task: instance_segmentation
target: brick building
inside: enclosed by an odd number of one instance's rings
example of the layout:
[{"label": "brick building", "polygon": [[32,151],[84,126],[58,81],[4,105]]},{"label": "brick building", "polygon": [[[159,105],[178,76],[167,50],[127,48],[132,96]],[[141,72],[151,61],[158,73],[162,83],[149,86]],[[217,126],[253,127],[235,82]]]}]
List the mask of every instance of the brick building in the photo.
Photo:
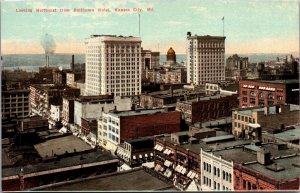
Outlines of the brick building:
[{"label": "brick building", "polygon": [[62,113],[62,123],[65,128],[68,129],[70,125],[74,123],[74,99],[73,97],[69,97],[65,96],[64,98],[63,96]]},{"label": "brick building", "polygon": [[276,106],[264,107],[243,108],[235,109],[232,113],[232,132],[235,136],[245,138],[251,138],[253,132],[253,128],[262,128],[262,130],[271,131],[277,129],[282,125],[291,125],[296,124],[300,122],[299,116],[300,110],[300,105],[274,105]]},{"label": "brick building", "polygon": [[176,103],[179,99],[179,101],[194,99],[205,94],[203,91],[193,91],[185,89],[175,89],[171,86],[169,90],[155,92],[142,94],[140,97],[140,106],[144,108],[163,107],[168,106],[172,104],[176,107]]},{"label": "brick building", "polygon": [[125,163],[131,167],[134,167],[139,166],[146,162],[150,162],[153,161],[153,157],[154,139],[151,135],[150,137],[140,137],[140,138],[124,140],[124,143],[119,144],[116,153],[118,157],[122,159]]},{"label": "brick building", "polygon": [[173,84],[177,84],[186,83],[187,76],[186,67],[182,65],[176,64],[175,64],[171,66],[166,66],[154,68],[146,71],[146,77],[144,77],[152,83],[160,83]]},{"label": "brick building", "polygon": [[264,154],[264,156],[256,162],[254,162],[243,164],[234,164],[234,189],[237,190],[295,190],[299,190],[299,171],[300,173],[299,165],[299,161],[300,157],[299,154],[288,155],[288,156],[277,157],[272,160],[269,160],[268,154]]},{"label": "brick building", "polygon": [[97,119],[95,118],[81,118],[81,124],[82,122],[81,128],[81,132],[83,135],[85,140],[90,144],[94,146],[96,145],[97,137]]},{"label": "brick building", "polygon": [[124,140],[156,135],[161,134],[167,133],[176,132],[180,130],[180,112],[167,112],[163,109],[154,109],[152,110],[142,110],[120,111],[111,111],[107,113],[103,112],[99,120],[98,125],[98,134],[101,146],[113,152],[116,150],[118,144],[123,143]]},{"label": "brick building", "polygon": [[254,107],[288,103],[289,104],[299,104],[299,94],[300,96],[299,87],[299,80],[295,79],[289,80],[275,80],[271,81],[263,80],[241,80],[239,86],[239,107]]},{"label": "brick building", "polygon": [[238,105],[237,94],[230,95],[216,94],[216,95],[201,97],[196,98],[198,99],[177,102],[176,107],[176,111],[180,111],[183,115],[183,118],[189,123],[202,122],[229,116],[231,115],[232,108],[236,108]]},{"label": "brick building", "polygon": [[14,117],[17,118],[24,118],[29,116],[29,111],[30,113],[29,106],[29,90],[5,90],[7,91],[2,91],[2,119],[6,119]]},{"label": "brick building", "polygon": [[48,117],[50,114],[49,109],[50,111],[50,105],[62,105],[62,97],[67,95],[68,96],[72,96],[76,97],[80,95],[80,90],[75,88],[71,88],[66,86],[58,86],[51,84],[38,84],[36,85],[31,85],[30,88],[30,93],[29,97],[30,103],[30,108],[31,114],[35,114]]},{"label": "brick building", "polygon": [[2,171],[2,190],[6,191],[10,191],[27,190],[31,188],[54,183],[66,181],[74,179],[81,179],[90,176],[100,175],[102,174],[116,172],[119,161],[113,156],[106,152],[93,151],[87,153],[70,156],[61,156],[60,159],[54,159],[50,160],[46,163],[41,162],[41,163],[29,165],[10,168],[4,168]]}]

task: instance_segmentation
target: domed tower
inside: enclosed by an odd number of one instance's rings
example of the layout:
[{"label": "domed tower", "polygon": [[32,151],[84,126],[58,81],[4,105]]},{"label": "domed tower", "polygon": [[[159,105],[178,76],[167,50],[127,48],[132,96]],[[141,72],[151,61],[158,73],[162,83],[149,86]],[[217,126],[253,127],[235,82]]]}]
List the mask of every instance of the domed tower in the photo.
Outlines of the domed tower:
[{"label": "domed tower", "polygon": [[174,50],[173,51],[172,47],[168,50],[167,55],[167,63],[170,64],[175,64],[176,62],[176,54]]}]

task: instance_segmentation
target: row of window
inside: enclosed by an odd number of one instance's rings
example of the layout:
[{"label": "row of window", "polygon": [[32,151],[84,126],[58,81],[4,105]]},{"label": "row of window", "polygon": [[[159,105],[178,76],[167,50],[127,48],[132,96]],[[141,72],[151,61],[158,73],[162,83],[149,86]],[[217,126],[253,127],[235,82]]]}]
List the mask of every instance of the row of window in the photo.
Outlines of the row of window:
[{"label": "row of window", "polygon": [[253,118],[241,115],[234,114],[234,119],[236,120],[243,121],[251,123],[255,123],[255,118],[251,119]]},{"label": "row of window", "polygon": [[[222,179],[230,182],[232,181],[232,175],[229,173],[225,171],[222,171]],[[203,170],[208,172],[211,173],[211,164],[209,164],[205,162],[203,162]],[[213,169],[213,174],[218,177],[220,177],[220,169],[215,167],[215,165]]]}]

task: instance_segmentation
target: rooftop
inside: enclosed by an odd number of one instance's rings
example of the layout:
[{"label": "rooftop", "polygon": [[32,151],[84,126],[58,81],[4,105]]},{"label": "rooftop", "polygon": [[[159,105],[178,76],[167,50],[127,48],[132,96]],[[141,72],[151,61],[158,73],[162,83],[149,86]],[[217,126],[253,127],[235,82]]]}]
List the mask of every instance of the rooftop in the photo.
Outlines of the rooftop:
[{"label": "rooftop", "polygon": [[118,117],[130,116],[145,115],[150,114],[154,114],[161,113],[165,111],[164,109],[140,109],[142,110],[137,110],[121,111],[110,111],[108,114]]},{"label": "rooftop", "polygon": [[200,127],[201,124],[201,127],[205,128],[206,127],[211,127],[227,124],[231,124],[232,122],[232,117],[230,116],[228,117],[222,118],[209,121],[200,123],[200,122],[194,124],[195,127]]},{"label": "rooftop", "polygon": [[289,130],[274,134],[269,133],[265,133],[262,135],[264,135],[276,138],[286,142],[294,141],[295,140],[299,140],[300,138],[300,126],[298,125],[293,127],[295,127],[295,129],[293,129]]},{"label": "rooftop", "polygon": [[[203,94],[206,92],[202,91],[195,91],[184,89],[174,89],[173,92],[173,96],[180,96],[196,94]],[[167,98],[171,97],[170,90],[166,90],[162,91],[152,92],[147,94],[143,94],[143,95],[154,96],[152,97],[163,98]]]},{"label": "rooftop", "polygon": [[166,183],[153,176],[146,172],[141,168],[140,168],[127,171],[114,173],[101,176],[98,176],[86,179],[68,182],[63,184],[47,186],[48,187],[38,189],[38,190],[49,191],[74,191],[78,190],[91,191],[95,190],[100,191],[143,191],[166,190],[174,190],[173,186]]},{"label": "rooftop", "polygon": [[48,140],[45,142],[34,145],[35,148],[41,157],[45,158],[46,157],[52,157],[54,154],[59,155],[65,154],[66,152],[70,153],[75,151],[79,152],[92,149],[89,145],[80,139],[73,135],[68,135],[70,136],[66,136]]},{"label": "rooftop", "polygon": [[233,95],[219,94],[214,94],[216,95],[206,96],[201,96],[198,98],[193,99],[185,101],[179,101],[182,103],[192,104],[194,102],[202,101],[211,100],[223,98],[230,96],[231,96]]},{"label": "rooftop", "polygon": [[[237,110],[239,114],[241,114],[251,116],[253,112],[257,112],[264,111],[264,108],[266,107],[252,107],[250,108],[238,108]],[[297,105],[289,104],[290,108],[290,111],[300,111],[300,105]],[[276,105],[268,107],[269,111],[268,114],[276,114]]]},{"label": "rooftop", "polygon": [[274,171],[267,168],[270,168],[270,166],[266,166],[258,163],[253,163],[245,166],[247,167],[257,171],[258,172],[264,175],[272,178],[278,181],[288,180],[292,179],[299,178],[300,169],[299,164],[300,157],[299,155],[296,155],[292,156],[288,156],[284,157],[274,160],[275,164],[274,163],[271,167],[279,168],[280,167],[285,169],[278,171]]},{"label": "rooftop", "polygon": [[81,102],[88,102],[103,101],[113,101],[114,99],[113,95],[103,95],[87,96],[81,96],[83,95],[80,96],[74,100]]},{"label": "rooftop", "polygon": [[200,36],[196,34],[187,38],[190,39],[213,39],[224,40],[227,38],[224,36],[216,36],[204,35]]},{"label": "rooftop", "polygon": [[44,163],[40,163],[31,165],[27,165],[22,167],[21,166],[9,168],[2,168],[2,177],[6,177],[13,176],[20,174],[21,168],[23,168],[23,173],[25,174],[29,174],[37,172],[45,171],[63,168],[73,166],[91,163],[108,161],[109,160],[114,160],[119,161],[113,156],[108,152],[94,151],[92,152],[91,152],[79,155],[72,156],[64,158],[60,158],[60,159],[55,161]]},{"label": "rooftop", "polygon": [[246,81],[259,82],[266,83],[281,84],[291,84],[295,83],[299,84],[299,80],[298,79],[294,79],[280,80],[256,80],[258,79],[253,80],[247,79],[248,80],[243,80],[241,81]]}]

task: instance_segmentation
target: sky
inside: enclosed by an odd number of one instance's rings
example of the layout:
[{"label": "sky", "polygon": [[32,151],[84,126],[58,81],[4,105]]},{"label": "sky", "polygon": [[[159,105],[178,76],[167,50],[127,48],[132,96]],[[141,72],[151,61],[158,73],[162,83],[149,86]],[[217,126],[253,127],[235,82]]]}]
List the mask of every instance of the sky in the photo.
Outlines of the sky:
[{"label": "sky", "polygon": [[[261,53],[299,53],[299,6],[297,0],[179,0],[61,0],[1,0],[1,54],[32,54],[45,53],[40,43],[43,35],[47,33],[52,35],[56,43],[55,53],[84,53],[84,41],[92,34],[104,34],[130,36],[139,36],[139,13],[140,15],[140,33],[143,49],[159,50],[163,55],[171,46],[179,54],[186,54],[186,34],[189,30],[193,34],[223,36],[223,23],[222,18],[224,17],[225,48],[227,54],[236,53],[240,54]],[[111,12],[73,12],[74,8],[96,9],[103,8],[109,9]],[[36,12],[36,9],[70,9],[72,12],[58,12],[54,13]],[[130,8],[130,12],[116,12],[115,8]],[[143,12],[133,12],[132,8],[141,8]],[[18,12],[25,9],[32,9],[32,12]],[[152,11],[147,11],[147,8],[152,8]]]}]

